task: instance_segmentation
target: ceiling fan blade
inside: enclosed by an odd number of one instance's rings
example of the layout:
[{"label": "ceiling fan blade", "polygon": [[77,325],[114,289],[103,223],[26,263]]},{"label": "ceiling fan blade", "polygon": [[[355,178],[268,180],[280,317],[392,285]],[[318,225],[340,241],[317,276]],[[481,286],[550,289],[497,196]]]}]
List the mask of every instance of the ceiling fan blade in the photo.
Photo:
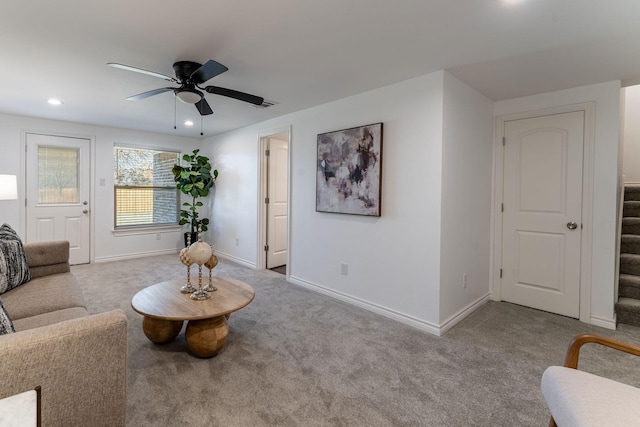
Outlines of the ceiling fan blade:
[{"label": "ceiling fan blade", "polygon": [[228,69],[227,67],[217,62],[209,59],[206,63],[201,66],[191,74],[190,78],[196,84],[200,84],[205,82],[214,77],[227,71]]},{"label": "ceiling fan blade", "polygon": [[127,100],[134,101],[140,100],[143,99],[159,94],[170,91],[172,91],[176,88],[165,87],[167,88],[161,88],[141,93],[127,98]]},{"label": "ceiling fan blade", "polygon": [[236,99],[256,105],[260,105],[264,102],[264,98],[234,90],[220,87],[212,86],[207,86],[204,90],[209,93],[228,97]]},{"label": "ceiling fan blade", "polygon": [[160,78],[174,83],[179,82],[173,77],[172,77],[151,71],[146,70],[122,64],[116,63],[107,63],[107,65],[112,67],[121,69],[140,73]]},{"label": "ceiling fan blade", "polygon": [[163,74],[157,73],[154,71],[144,70],[140,68],[133,67],[129,65],[119,64],[116,62],[110,62],[106,64],[111,67],[118,68],[122,70],[133,71],[133,72],[145,74],[149,76],[158,77],[162,79],[166,80],[170,82],[176,83],[178,82],[174,77],[170,77]]},{"label": "ceiling fan blade", "polygon": [[196,107],[198,111],[202,116],[209,115],[213,114],[213,111],[204,97],[201,100],[194,104]]}]

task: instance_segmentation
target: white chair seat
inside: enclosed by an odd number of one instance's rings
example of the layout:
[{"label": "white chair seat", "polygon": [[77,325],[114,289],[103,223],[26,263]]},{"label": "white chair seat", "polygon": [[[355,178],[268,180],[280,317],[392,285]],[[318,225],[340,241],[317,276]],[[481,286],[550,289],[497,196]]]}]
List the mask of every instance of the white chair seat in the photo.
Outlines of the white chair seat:
[{"label": "white chair seat", "polygon": [[541,382],[542,394],[555,421],[559,427],[588,426],[600,427],[633,426],[640,426],[640,389],[631,386],[575,369],[557,366],[551,366],[545,370]]}]

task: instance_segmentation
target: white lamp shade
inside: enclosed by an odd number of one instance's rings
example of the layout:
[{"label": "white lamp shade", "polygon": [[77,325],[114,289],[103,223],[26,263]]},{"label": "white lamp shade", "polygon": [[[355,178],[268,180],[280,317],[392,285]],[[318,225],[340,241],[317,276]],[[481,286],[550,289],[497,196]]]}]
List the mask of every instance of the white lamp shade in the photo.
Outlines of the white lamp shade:
[{"label": "white lamp shade", "polygon": [[0,200],[15,200],[18,198],[17,191],[17,179],[15,175],[4,175],[0,174]]},{"label": "white lamp shade", "polygon": [[177,91],[176,95],[179,100],[185,103],[190,104],[194,104],[198,102],[202,99],[202,94],[196,91],[186,90],[180,90],[182,91]]}]

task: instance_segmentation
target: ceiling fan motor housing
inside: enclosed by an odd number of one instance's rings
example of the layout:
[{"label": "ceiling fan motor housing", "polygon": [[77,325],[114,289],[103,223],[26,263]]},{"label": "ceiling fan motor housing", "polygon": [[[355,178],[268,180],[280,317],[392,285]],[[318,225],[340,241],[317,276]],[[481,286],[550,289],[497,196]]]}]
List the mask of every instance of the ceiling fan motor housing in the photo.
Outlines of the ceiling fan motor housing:
[{"label": "ceiling fan motor housing", "polygon": [[187,83],[191,79],[191,75],[198,69],[203,65],[196,62],[188,61],[178,61],[173,64],[173,68],[177,79],[182,83]]}]

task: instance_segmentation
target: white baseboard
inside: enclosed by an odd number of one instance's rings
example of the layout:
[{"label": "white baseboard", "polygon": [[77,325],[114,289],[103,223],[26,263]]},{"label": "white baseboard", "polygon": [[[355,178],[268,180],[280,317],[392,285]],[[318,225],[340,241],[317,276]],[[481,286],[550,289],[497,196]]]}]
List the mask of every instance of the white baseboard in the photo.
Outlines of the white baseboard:
[{"label": "white baseboard", "polygon": [[245,260],[217,250],[214,250],[214,253],[217,257],[225,259],[231,261],[249,268],[256,269],[257,265],[248,261]]},{"label": "white baseboard", "polygon": [[616,322],[615,313],[613,319],[609,319],[595,316],[591,316],[590,321],[591,324],[594,325],[608,329],[612,330],[616,330]]},{"label": "white baseboard", "polygon": [[490,294],[486,294],[486,295],[480,298],[468,305],[457,313],[450,317],[444,322],[440,326],[440,335],[445,333],[465,318],[471,314],[475,311],[481,306],[490,300]]},{"label": "white baseboard", "polygon": [[332,290],[317,284],[296,277],[290,276],[288,281],[292,283],[315,292],[328,296],[358,307],[397,321],[428,333],[438,336],[442,334],[439,326],[434,324],[387,308],[346,294]]},{"label": "white baseboard", "polygon": [[101,263],[124,260],[140,258],[152,256],[178,254],[178,251],[175,249],[168,249],[164,250],[144,252],[113,256],[96,257],[93,261],[95,263]]},{"label": "white baseboard", "polygon": [[[616,330],[616,326],[617,322],[615,313],[613,318],[606,318],[595,316],[590,316],[588,320],[584,320],[584,323],[590,324],[608,329],[612,330]],[[491,294],[490,296],[493,301],[501,301],[500,299],[494,298]]]}]

